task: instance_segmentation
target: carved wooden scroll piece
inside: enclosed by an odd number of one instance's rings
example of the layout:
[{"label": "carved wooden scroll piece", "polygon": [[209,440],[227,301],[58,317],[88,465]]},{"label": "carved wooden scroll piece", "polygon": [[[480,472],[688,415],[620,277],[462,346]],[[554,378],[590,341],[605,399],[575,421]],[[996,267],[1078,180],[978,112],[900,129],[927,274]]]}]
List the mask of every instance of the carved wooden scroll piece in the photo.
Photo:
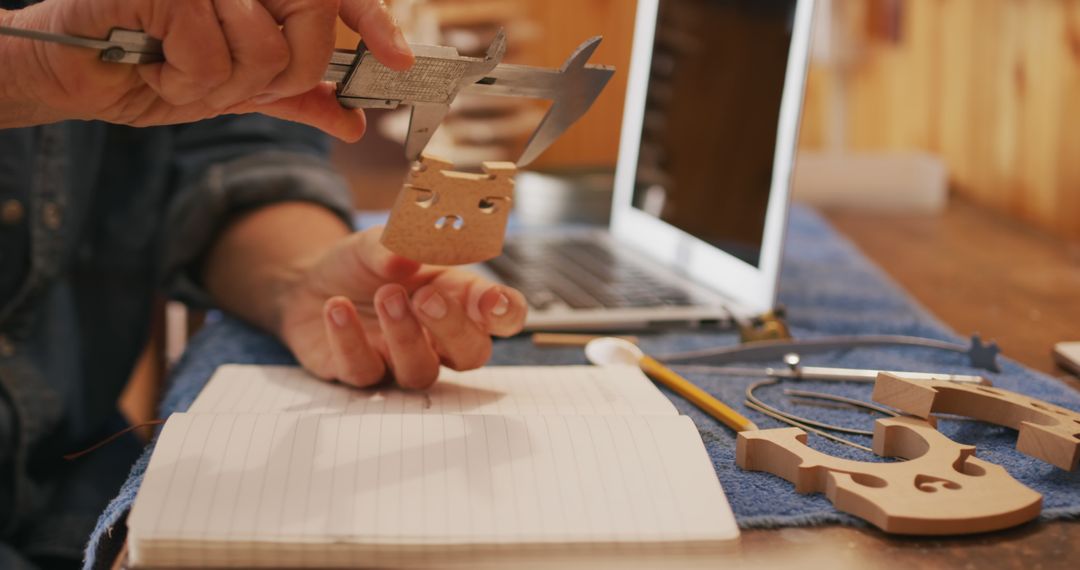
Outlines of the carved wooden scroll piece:
[{"label": "carved wooden scroll piece", "polygon": [[807,434],[798,428],[771,429],[738,433],[737,464],[744,469],[770,472],[792,482],[800,493],[823,492],[837,509],[862,518],[886,532],[911,535],[949,535],[975,533],[1007,528],[1032,520],[1041,510],[1042,496],[1015,480],[1000,466],[983,461],[974,456],[975,447],[953,442],[921,419],[907,417],[880,419],[874,425],[873,449],[878,455],[905,458],[909,461],[886,463],[861,462],[832,457],[806,446]]},{"label": "carved wooden scroll piece", "polygon": [[1066,470],[1076,470],[1080,461],[1080,413],[1017,393],[994,387],[964,385],[940,381],[910,381],[882,373],[876,381],[872,397],[875,401],[924,419],[935,413],[956,414],[1012,428],[1018,430],[1017,450]]}]

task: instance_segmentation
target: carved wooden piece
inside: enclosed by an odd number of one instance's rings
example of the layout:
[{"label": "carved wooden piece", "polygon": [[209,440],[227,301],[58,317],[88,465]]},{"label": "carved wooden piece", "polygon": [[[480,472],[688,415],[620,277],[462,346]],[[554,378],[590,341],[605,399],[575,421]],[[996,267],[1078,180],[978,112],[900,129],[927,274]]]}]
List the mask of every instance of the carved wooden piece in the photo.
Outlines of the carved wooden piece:
[{"label": "carved wooden piece", "polygon": [[425,155],[411,171],[404,187],[399,194],[382,237],[382,244],[395,253],[420,262],[438,265],[456,265],[474,263],[497,257],[501,252],[513,194],[515,164],[506,162],[486,162],[482,165],[485,175],[451,171],[453,163]]},{"label": "carved wooden piece", "polygon": [[876,401],[912,415],[927,419],[932,413],[956,414],[1012,428],[1018,430],[1017,450],[1067,470],[1076,470],[1080,461],[1080,413],[1017,393],[994,387],[974,386],[938,381],[910,381],[882,373],[876,381],[872,397]]},{"label": "carved wooden piece", "polygon": [[1016,481],[1000,466],[983,461],[974,456],[975,447],[953,442],[921,419],[906,417],[879,419],[874,428],[873,447],[877,455],[907,458],[909,462],[869,463],[836,458],[810,448],[806,445],[807,435],[802,429],[790,428],[740,432],[737,441],[737,464],[744,469],[770,472],[792,482],[800,493],[824,492],[838,510],[860,517],[886,532],[913,535],[950,535],[976,533],[1007,528],[1032,520],[1041,510],[1041,495]]}]

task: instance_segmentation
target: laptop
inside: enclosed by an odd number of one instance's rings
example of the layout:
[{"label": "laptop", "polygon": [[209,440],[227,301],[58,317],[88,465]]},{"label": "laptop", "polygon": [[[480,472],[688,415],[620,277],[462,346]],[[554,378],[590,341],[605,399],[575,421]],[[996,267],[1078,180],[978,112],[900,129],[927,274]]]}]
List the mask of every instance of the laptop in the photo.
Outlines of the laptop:
[{"label": "laptop", "polygon": [[813,0],[639,0],[610,221],[608,229],[511,234],[500,257],[486,263],[486,269],[502,281],[523,291],[530,305],[527,330],[622,330],[678,324],[730,323],[765,314],[774,308],[811,38]]}]

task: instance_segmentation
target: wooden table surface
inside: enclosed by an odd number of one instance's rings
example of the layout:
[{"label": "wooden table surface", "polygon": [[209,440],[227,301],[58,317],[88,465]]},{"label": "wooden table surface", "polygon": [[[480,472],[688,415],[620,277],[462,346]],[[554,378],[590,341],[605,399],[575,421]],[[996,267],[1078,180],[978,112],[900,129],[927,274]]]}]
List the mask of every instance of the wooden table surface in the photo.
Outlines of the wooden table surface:
[{"label": "wooden table surface", "polygon": [[[1054,366],[1050,353],[1053,343],[1080,338],[1080,246],[1070,246],[965,203],[954,200],[942,216],[826,211],[827,218],[922,304],[962,335],[977,332],[1000,343],[1004,355],[1056,377],[1080,390],[1080,382]],[[959,538],[931,539],[890,537],[878,531],[836,526],[745,531],[741,542],[740,567],[869,568],[1076,568],[1080,563],[1080,522],[1031,523],[1011,530]]]}]

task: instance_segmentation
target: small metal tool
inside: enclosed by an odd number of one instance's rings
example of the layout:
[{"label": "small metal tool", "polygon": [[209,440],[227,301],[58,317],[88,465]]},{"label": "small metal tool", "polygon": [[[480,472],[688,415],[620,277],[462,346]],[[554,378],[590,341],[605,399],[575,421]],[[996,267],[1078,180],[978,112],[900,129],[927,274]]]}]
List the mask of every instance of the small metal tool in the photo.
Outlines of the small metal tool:
[{"label": "small metal tool", "polygon": [[101,52],[100,59],[107,62],[135,64],[163,62],[164,58],[161,41],[151,37],[141,32],[115,28],[110,33],[108,38],[104,40],[4,26],[0,26],[0,34],[97,50]]},{"label": "small metal tool", "polygon": [[859,335],[849,336],[824,337],[801,340],[758,341],[738,345],[662,355],[657,355],[658,359],[670,364],[694,362],[700,364],[720,365],[735,362],[744,362],[779,359],[790,353],[807,354],[867,347],[915,347],[959,353],[968,356],[971,366],[994,372],[1001,372],[996,358],[1001,351],[995,342],[986,343],[977,335],[972,335],[969,346],[933,339],[899,335]]},{"label": "small metal tool", "polygon": [[[591,107],[614,73],[614,67],[586,64],[602,40],[599,36],[584,41],[559,70],[501,63],[506,51],[506,34],[501,29],[483,58],[461,56],[454,47],[411,45],[417,60],[412,68],[402,72],[391,70],[378,62],[362,41],[355,51],[335,50],[324,76],[324,81],[337,83],[337,99],[343,107],[393,109],[403,105],[412,106],[409,131],[406,141],[406,157],[416,161],[450,109],[450,105],[459,93],[550,99],[552,105],[530,140],[517,164],[522,167],[532,162]],[[102,61],[133,64],[163,62],[162,42],[139,31],[113,29],[105,40],[0,26],[0,34],[99,50]]]},{"label": "small metal tool", "polygon": [[668,364],[673,368],[684,371],[748,377],[760,376],[776,378],[807,380],[865,382],[870,383],[875,381],[880,373],[885,373],[909,380],[937,380],[988,386],[992,383],[984,377],[975,375],[911,372],[825,367],[802,366],[798,354],[790,353],[784,356],[785,368],[774,368],[770,367],[760,368],[725,366]]},{"label": "small metal tool", "polygon": [[762,380],[748,386],[745,392],[746,400],[745,405],[750,408],[783,423],[811,432],[838,443],[872,453],[872,449],[850,440],[834,435],[828,431],[835,431],[858,435],[873,436],[872,432],[865,430],[861,430],[842,427],[815,421],[789,413],[767,404],[755,395],[754,391],[761,387],[777,384],[779,380],[775,378]]}]

